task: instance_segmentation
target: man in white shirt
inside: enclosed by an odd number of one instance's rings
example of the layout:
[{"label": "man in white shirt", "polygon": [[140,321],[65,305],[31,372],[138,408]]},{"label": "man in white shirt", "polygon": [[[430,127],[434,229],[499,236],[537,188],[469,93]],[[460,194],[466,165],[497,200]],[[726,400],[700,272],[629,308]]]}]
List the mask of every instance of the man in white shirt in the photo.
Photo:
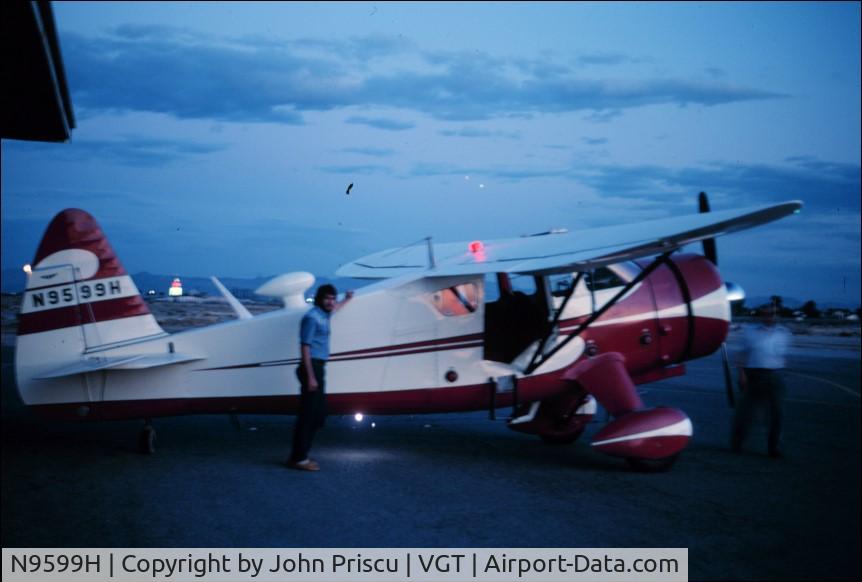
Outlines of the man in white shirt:
[{"label": "man in white shirt", "polygon": [[774,308],[759,309],[760,324],[744,328],[744,350],[742,356],[742,364],[739,368],[739,382],[742,395],[737,407],[732,430],[731,447],[734,452],[741,452],[751,421],[752,414],[756,408],[764,406],[768,409],[769,417],[768,448],[770,457],[779,458],[783,456],[781,439],[782,435],[784,384],[779,371],[785,367],[785,358],[791,335],[788,329],[780,325],[776,325],[776,316]]}]

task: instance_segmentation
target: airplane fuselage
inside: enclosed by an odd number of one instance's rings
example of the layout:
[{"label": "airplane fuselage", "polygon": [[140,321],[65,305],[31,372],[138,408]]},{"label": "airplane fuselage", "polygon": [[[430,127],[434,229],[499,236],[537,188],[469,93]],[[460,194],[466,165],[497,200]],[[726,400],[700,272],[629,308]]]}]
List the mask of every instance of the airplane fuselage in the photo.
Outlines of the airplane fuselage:
[{"label": "airplane fuselage", "polygon": [[[418,279],[401,286],[389,280],[362,288],[345,308],[333,314],[331,356],[326,368],[328,404],[331,413],[397,414],[478,410],[512,405],[514,393],[490,394],[491,380],[509,375],[517,377],[519,402],[545,400],[566,389],[563,373],[578,362],[612,351],[624,355],[626,368],[636,384],[682,373],[681,362],[714,352],[727,335],[729,312],[724,286],[713,265],[698,255],[678,255],[644,279],[576,338],[530,373],[524,372],[563,300],[549,289],[549,278],[535,277],[530,291],[512,291],[489,275]],[[203,413],[294,413],[298,406],[299,384],[294,372],[299,361],[298,328],[306,308],[288,309],[167,335],[155,325],[147,337],[122,340],[129,335],[115,328],[149,326],[152,316],[144,313],[45,330],[28,323],[24,312],[17,347],[18,386],[23,401],[37,412],[53,417],[73,419],[115,419]],[[580,280],[544,347],[545,354],[568,336],[643,267],[631,262],[609,267],[606,279]],[[57,376],[64,363],[83,358],[93,362],[93,370]],[[504,304],[518,299],[534,317],[527,322]],[[52,291],[45,287],[26,293],[25,306]],[[128,298],[107,298],[97,304],[105,313]],[[148,357],[165,359],[157,365],[141,364]],[[457,302],[458,294],[468,300],[467,309]],[[88,282],[92,289],[106,282],[95,279]],[[99,368],[100,361],[114,364]]]}]

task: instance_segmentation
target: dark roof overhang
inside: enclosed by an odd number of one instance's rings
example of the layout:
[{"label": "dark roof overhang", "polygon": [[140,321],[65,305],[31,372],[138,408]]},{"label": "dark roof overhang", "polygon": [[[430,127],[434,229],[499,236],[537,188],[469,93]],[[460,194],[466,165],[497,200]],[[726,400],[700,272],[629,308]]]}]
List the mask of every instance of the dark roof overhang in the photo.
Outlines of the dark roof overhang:
[{"label": "dark roof overhang", "polygon": [[2,3],[3,59],[2,122],[0,137],[13,139],[60,142],[69,140],[75,121],[52,10],[50,2],[14,0]]}]

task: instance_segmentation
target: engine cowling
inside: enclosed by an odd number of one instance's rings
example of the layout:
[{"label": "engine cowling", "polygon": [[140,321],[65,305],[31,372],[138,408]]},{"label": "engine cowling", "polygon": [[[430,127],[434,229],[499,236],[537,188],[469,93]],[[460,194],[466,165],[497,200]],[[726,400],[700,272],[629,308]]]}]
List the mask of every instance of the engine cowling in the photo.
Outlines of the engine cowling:
[{"label": "engine cowling", "polygon": [[673,259],[682,276],[689,296],[691,315],[694,319],[693,324],[693,336],[689,341],[689,347],[684,359],[694,359],[712,354],[719,349],[726,338],[731,317],[727,289],[715,265],[703,257],[696,255],[681,255]]}]

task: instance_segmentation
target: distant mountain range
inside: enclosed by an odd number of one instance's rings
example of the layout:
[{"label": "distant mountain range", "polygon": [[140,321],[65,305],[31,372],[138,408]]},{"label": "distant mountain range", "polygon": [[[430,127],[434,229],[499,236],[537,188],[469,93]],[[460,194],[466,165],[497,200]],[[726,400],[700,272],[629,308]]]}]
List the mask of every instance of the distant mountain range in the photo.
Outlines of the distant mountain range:
[{"label": "distant mountain range", "polygon": [[[251,299],[255,297],[254,291],[275,276],[250,278],[219,277],[220,282],[240,299]],[[165,275],[142,272],[131,275],[141,294],[146,294],[151,290],[158,294],[166,294],[175,276]],[[209,277],[190,277],[180,277],[185,294],[204,294],[210,296],[221,296],[219,292]],[[7,269],[2,271],[2,293],[20,293],[26,288],[26,275],[21,269]],[[321,276],[316,278],[314,287],[327,283],[334,284],[339,291],[358,288],[372,282],[367,280],[343,278],[330,278]]]}]

